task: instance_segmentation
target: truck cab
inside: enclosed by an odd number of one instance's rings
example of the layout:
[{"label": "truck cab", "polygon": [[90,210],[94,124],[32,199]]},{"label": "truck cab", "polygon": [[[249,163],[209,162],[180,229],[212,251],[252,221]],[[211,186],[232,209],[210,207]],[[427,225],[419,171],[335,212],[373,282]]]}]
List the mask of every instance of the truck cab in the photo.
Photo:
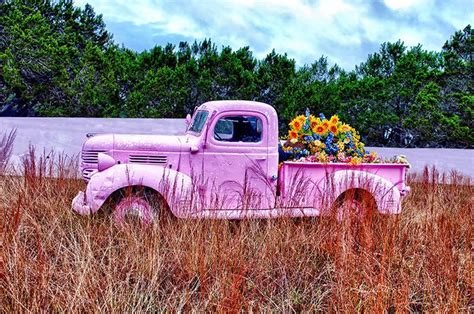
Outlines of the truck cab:
[{"label": "truck cab", "polygon": [[207,196],[204,207],[208,209],[263,208],[272,208],[275,204],[274,194],[278,172],[278,118],[275,110],[270,106],[262,103],[242,101],[218,101],[204,104],[197,109],[186,133],[185,144],[190,144],[183,151],[182,159],[185,163],[180,170],[192,177],[197,176],[198,184]]},{"label": "truck cab", "polygon": [[[81,172],[87,183],[86,191],[78,193],[72,204],[73,209],[80,214],[96,213],[111,196],[131,187],[142,187],[159,195],[174,216],[182,218],[222,218],[239,219],[249,217],[265,218],[283,216],[316,216],[322,213],[322,207],[335,203],[340,195],[350,189],[368,190],[376,202],[393,204],[387,207],[380,204],[381,212],[394,213],[400,212],[400,196],[409,189],[404,185],[406,167],[401,165],[371,166],[330,165],[326,164],[285,162],[279,165],[278,115],[272,106],[258,102],[236,100],[207,102],[197,108],[187,125],[184,134],[179,136],[168,136],[148,134],[104,134],[91,137],[84,143],[81,156]],[[146,220],[153,220],[157,215],[157,209],[144,200],[142,195],[131,195],[118,200],[112,215],[120,221],[131,212]],[[359,181],[372,182],[382,191],[371,190],[374,186],[362,186],[361,182],[353,182],[357,187],[346,186],[337,190],[333,189],[335,178],[340,182],[350,180],[349,176]],[[330,188],[334,195],[328,196]]]}]

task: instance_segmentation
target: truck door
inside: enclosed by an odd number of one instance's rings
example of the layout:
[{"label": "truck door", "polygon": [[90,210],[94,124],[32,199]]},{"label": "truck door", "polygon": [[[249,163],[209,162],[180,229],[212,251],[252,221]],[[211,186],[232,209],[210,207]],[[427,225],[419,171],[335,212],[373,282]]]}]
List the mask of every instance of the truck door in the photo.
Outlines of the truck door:
[{"label": "truck door", "polygon": [[213,119],[207,131],[207,143],[204,149],[204,160],[205,176],[207,180],[207,196],[209,209],[266,209],[271,207],[273,197],[266,181],[268,177],[268,122],[266,116],[258,112],[250,111],[246,112],[240,111],[236,112],[228,111],[219,114]]}]

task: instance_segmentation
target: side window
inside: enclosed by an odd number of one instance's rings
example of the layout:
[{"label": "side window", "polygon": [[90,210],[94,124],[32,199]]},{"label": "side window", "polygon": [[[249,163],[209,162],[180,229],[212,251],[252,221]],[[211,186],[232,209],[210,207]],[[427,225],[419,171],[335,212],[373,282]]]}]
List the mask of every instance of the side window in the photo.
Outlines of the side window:
[{"label": "side window", "polygon": [[230,142],[260,142],[262,138],[263,125],[261,119],[257,117],[253,116],[227,116],[219,119],[216,124],[214,130],[214,138],[219,141]]}]

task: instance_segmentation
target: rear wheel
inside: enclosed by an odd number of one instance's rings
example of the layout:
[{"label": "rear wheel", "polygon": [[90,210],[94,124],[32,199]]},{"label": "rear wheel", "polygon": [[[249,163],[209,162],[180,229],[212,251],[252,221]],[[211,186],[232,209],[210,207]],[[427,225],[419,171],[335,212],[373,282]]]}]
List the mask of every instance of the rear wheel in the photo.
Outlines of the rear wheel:
[{"label": "rear wheel", "polygon": [[361,248],[369,246],[373,243],[375,234],[373,229],[377,227],[375,216],[377,211],[376,202],[372,194],[366,190],[360,189],[351,189],[351,190],[344,192],[337,200],[335,204],[335,214],[340,226],[341,234],[348,243],[352,243],[355,252],[360,252]]},{"label": "rear wheel", "polygon": [[365,190],[361,189],[352,189],[345,192],[339,196],[335,203],[335,212],[337,220],[340,222],[347,220],[352,220],[361,221],[371,217],[376,210],[376,203],[374,198],[371,193]]}]

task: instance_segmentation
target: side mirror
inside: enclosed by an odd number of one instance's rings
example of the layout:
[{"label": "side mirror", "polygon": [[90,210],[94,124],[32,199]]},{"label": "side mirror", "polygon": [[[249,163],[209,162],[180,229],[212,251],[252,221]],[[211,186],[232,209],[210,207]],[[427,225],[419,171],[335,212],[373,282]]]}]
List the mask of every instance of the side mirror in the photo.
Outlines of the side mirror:
[{"label": "side mirror", "polygon": [[191,122],[191,120],[192,118],[190,114],[187,114],[185,121],[186,126],[186,130],[187,130]]}]

